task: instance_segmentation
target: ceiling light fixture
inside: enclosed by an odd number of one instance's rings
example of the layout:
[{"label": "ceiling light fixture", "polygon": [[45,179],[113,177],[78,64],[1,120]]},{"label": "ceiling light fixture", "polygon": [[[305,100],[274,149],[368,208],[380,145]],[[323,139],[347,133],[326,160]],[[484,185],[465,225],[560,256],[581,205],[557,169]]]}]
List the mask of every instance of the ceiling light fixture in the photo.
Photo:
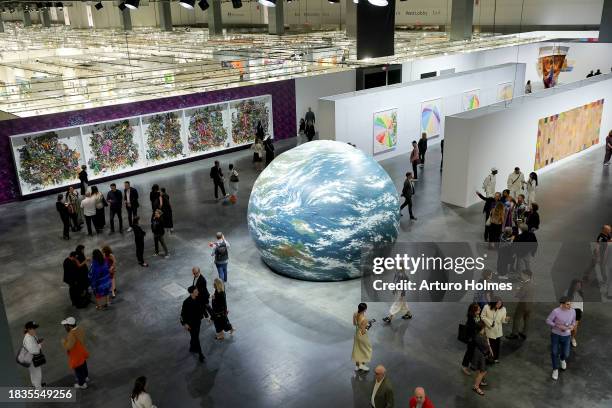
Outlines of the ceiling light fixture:
[{"label": "ceiling light fixture", "polygon": [[97,9],[95,10],[100,10],[104,7],[101,1],[99,2],[94,6]]},{"label": "ceiling light fixture", "polygon": [[232,1],[232,5],[234,9],[237,9],[242,7],[242,1],[240,0],[230,0]]},{"label": "ceiling light fixture", "polygon": [[179,0],[179,5],[187,9],[192,10],[194,9],[195,1],[196,0]]},{"label": "ceiling light fixture", "polygon": [[258,0],[259,3],[266,7],[276,7],[276,0]]},{"label": "ceiling light fixture", "polygon": [[203,12],[209,8],[209,4],[207,0],[200,0],[198,3],[198,5]]},{"label": "ceiling light fixture", "polygon": [[126,0],[125,3],[125,7],[126,7],[132,10],[138,9],[140,1],[141,0]]},{"label": "ceiling light fixture", "polygon": [[388,5],[388,1],[386,0],[368,0],[369,3],[375,6],[380,6],[378,7],[386,6]]}]

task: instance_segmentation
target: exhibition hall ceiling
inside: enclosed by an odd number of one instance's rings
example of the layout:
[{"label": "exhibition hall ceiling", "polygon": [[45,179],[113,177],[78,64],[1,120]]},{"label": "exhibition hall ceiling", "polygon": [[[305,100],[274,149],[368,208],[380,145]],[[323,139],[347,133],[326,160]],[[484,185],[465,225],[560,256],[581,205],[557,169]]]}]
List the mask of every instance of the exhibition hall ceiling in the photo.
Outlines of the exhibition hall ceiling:
[{"label": "exhibition hall ceiling", "polygon": [[6,23],[6,32],[0,34],[0,111],[23,117],[180,95],[345,70],[360,66],[389,63],[400,63],[416,59],[463,52],[468,52],[540,41],[545,37],[538,35],[481,35],[470,41],[449,42],[446,33],[396,32],[395,56],[382,58],[356,61],[355,41],[347,37],[343,31],[334,31],[287,35],[281,37],[262,34],[236,34],[209,38],[207,29],[176,30],[172,32],[161,32],[156,29],[138,29],[128,33],[117,30],[81,30],[57,26],[49,29]]}]

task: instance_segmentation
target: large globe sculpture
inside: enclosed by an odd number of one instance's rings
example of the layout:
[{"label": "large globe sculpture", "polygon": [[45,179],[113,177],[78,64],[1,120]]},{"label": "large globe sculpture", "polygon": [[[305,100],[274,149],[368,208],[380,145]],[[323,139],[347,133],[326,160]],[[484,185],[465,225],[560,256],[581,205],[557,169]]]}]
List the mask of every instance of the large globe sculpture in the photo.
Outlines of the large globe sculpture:
[{"label": "large globe sculpture", "polygon": [[397,237],[399,225],[399,198],[392,180],[377,162],[359,150],[345,143],[333,141],[315,141],[303,144],[280,155],[260,174],[253,187],[248,208],[248,223],[250,232],[265,263],[276,272],[294,278],[313,281],[337,281],[359,277],[361,254],[362,249],[393,243]]}]

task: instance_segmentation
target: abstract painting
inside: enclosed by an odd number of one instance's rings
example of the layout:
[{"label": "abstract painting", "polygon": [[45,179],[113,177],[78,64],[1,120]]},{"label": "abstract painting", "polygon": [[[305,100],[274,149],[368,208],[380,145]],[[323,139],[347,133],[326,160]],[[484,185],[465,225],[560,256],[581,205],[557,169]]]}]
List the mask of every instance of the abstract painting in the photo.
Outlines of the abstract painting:
[{"label": "abstract painting", "polygon": [[555,162],[598,144],[603,110],[604,100],[602,99],[559,114],[539,119],[534,170],[538,170]]},{"label": "abstract painting", "polygon": [[507,83],[503,83],[498,85],[498,89],[497,96],[498,101],[504,101],[511,100],[513,97],[513,85],[512,81]]},{"label": "abstract painting", "polygon": [[421,133],[426,133],[428,139],[440,135],[441,131],[442,113],[442,98],[433,100],[422,102],[421,107]]},{"label": "abstract painting", "polygon": [[122,121],[94,126],[89,140],[89,147],[91,155],[87,163],[94,175],[112,173],[127,168],[134,167],[139,160],[139,148],[136,143],[135,130],[136,126],[132,126],[129,120]]},{"label": "abstract painting", "polygon": [[181,139],[181,123],[177,113],[170,112],[151,116],[148,118],[143,118],[143,126],[146,137],[146,158],[152,162],[156,162],[166,160],[171,160],[183,156],[183,143]]},{"label": "abstract painting", "polygon": [[271,133],[270,120],[270,112],[271,98],[269,97],[255,99],[248,99],[237,102],[232,102],[230,105],[231,112],[232,138],[233,143],[237,145],[254,142],[255,137],[255,132],[258,124],[260,121],[265,134]]},{"label": "abstract painting", "polygon": [[553,87],[557,84],[560,73],[563,72],[571,71],[566,58],[569,48],[565,46],[546,46],[544,47],[540,47],[537,68],[538,73],[542,77],[545,88],[549,88]]},{"label": "abstract painting", "polygon": [[462,104],[464,112],[465,111],[476,109],[480,107],[480,89],[473,89],[475,90],[468,91],[463,93]]},{"label": "abstract painting", "polygon": [[196,109],[192,114],[189,120],[188,137],[188,143],[190,151],[198,153],[208,151],[212,149],[221,148],[226,145],[228,132],[224,125],[224,113],[227,109],[227,104],[221,104],[217,105],[211,105]]},{"label": "abstract painting", "polygon": [[385,111],[374,113],[373,118],[373,153],[374,155],[395,149],[397,142],[397,109],[393,108]]}]

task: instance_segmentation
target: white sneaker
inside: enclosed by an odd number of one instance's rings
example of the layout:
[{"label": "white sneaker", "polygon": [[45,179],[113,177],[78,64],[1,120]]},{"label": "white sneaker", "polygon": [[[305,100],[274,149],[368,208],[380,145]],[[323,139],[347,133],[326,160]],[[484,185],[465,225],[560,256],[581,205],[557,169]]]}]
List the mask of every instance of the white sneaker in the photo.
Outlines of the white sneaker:
[{"label": "white sneaker", "polygon": [[369,367],[368,368],[365,364],[361,364],[359,367],[360,370],[365,371],[366,371],[366,372],[370,370]]},{"label": "white sneaker", "polygon": [[560,364],[561,362],[560,367],[562,370],[566,370],[567,368],[567,366],[566,361],[562,360],[561,359]]},{"label": "white sneaker", "polygon": [[552,371],[552,379],[554,380],[558,380],[558,370],[556,369]]},{"label": "white sneaker", "polygon": [[573,336],[571,340],[571,344],[573,347],[577,347],[577,342],[575,338]]},{"label": "white sneaker", "polygon": [[132,227],[128,227],[126,231],[129,232],[133,231]]},{"label": "white sneaker", "polygon": [[608,162],[603,164],[604,166],[608,166],[611,164]]},{"label": "white sneaker", "polygon": [[80,384],[76,383],[74,385],[75,388],[80,389],[86,389],[88,388],[87,383],[82,384],[84,385],[78,385]]}]

